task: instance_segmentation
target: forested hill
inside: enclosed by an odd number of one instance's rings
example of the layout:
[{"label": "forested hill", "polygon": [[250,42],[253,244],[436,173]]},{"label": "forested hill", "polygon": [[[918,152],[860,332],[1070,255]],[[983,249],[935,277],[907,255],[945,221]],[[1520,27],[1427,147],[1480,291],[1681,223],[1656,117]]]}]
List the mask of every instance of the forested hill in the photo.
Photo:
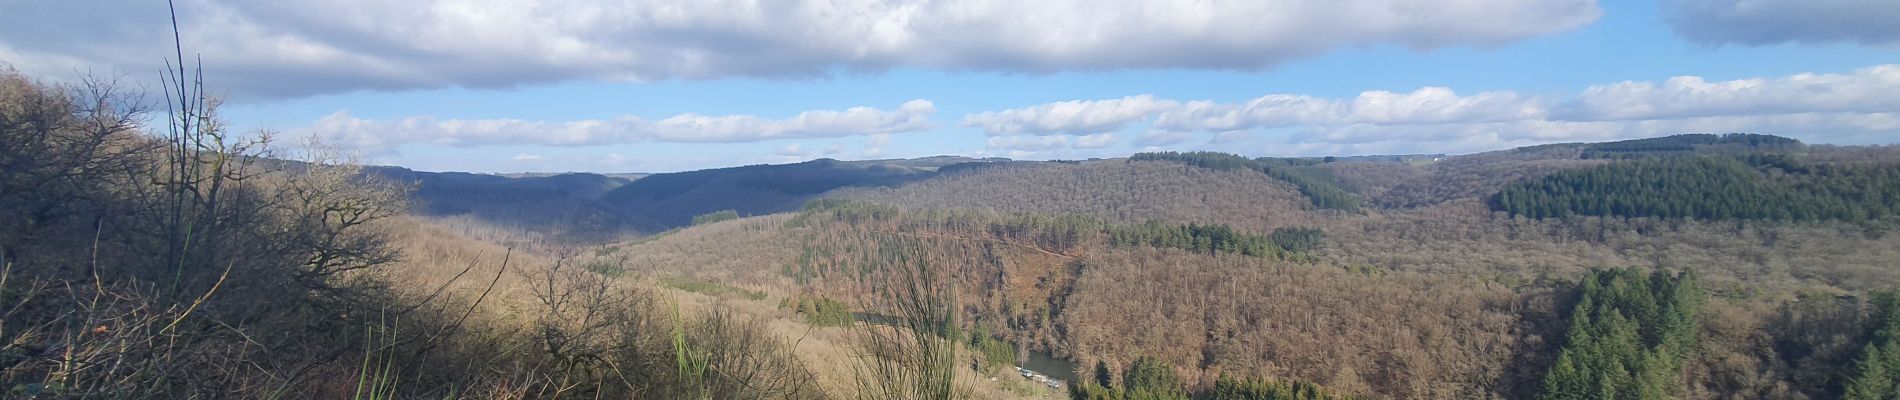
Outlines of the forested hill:
[{"label": "forested hill", "polygon": [[1710,220],[1741,219],[1810,221],[1815,220],[1865,221],[1891,215],[1900,209],[1900,164],[1872,165],[1839,165],[1804,162],[1786,155],[1751,155],[1743,156],[1685,156],[1628,161],[1557,173],[1543,178],[1511,185],[1492,198],[1493,208],[1537,219],[1577,215],[1635,217],[1689,218]]},{"label": "forested hill", "polygon": [[624,229],[625,222],[618,212],[598,201],[603,194],[632,181],[626,178],[588,173],[572,173],[545,175],[506,176],[457,172],[426,172],[397,167],[377,166],[364,168],[364,174],[411,186],[411,213],[437,217],[464,216],[494,225],[513,229],[559,234],[576,239],[608,237]]},{"label": "forested hill", "polygon": [[572,240],[596,240],[621,235],[654,233],[691,224],[693,216],[728,210],[749,216],[793,210],[818,194],[842,187],[889,186],[933,176],[938,169],[1008,160],[940,156],[923,158],[846,161],[823,159],[794,164],[760,165],[658,174],[605,174],[583,173],[494,175],[457,172],[426,172],[397,167],[365,167],[365,174],[413,186],[414,213],[432,216],[465,216],[503,227],[561,235]]},{"label": "forested hill", "polygon": [[792,164],[759,165],[646,175],[635,179],[595,174],[525,175],[514,177],[457,173],[432,173],[380,167],[371,172],[417,185],[418,210],[429,215],[465,215],[496,224],[593,237],[648,234],[689,225],[695,216],[728,210],[744,217],[795,210],[807,200],[823,197],[846,197],[929,206],[976,206],[1001,210],[1078,212],[1130,223],[1153,219],[1193,222],[1225,222],[1259,231],[1336,213],[1347,215],[1425,207],[1468,200],[1489,205],[1492,209],[1529,217],[1602,216],[1716,219],[1861,220],[1891,214],[1900,200],[1892,163],[1881,164],[1884,153],[1807,144],[1777,136],[1748,134],[1694,134],[1600,143],[1555,144],[1460,156],[1253,158],[1216,152],[1140,153],[1128,158],[1074,162],[1025,162],[945,156],[910,159],[847,161],[824,159]]},{"label": "forested hill", "polygon": [[984,161],[960,157],[928,157],[908,160],[843,161],[824,159],[792,164],[747,166],[651,175],[604,194],[601,201],[611,205],[636,224],[635,228],[649,233],[691,224],[693,216],[730,209],[747,216],[796,210],[807,201],[823,193],[843,187],[892,186],[932,176],[939,168],[963,163]]},{"label": "forested hill", "polygon": [[877,282],[907,268],[940,272],[961,297],[952,303],[961,339],[983,356],[976,373],[1016,377],[1010,368],[1024,351],[1071,362],[1079,398],[1277,398],[1267,392],[1325,393],[1301,398],[1836,398],[1851,390],[1889,399],[1900,374],[1870,368],[1900,363],[1900,344],[1869,332],[1899,331],[1900,297],[1874,295],[1899,287],[1900,228],[1900,148],[1819,146],[1763,135],[1682,135],[1617,142],[1548,145],[1457,156],[1261,158],[1219,153],[1152,153],[1085,161],[1010,161],[951,158],[863,161],[824,160],[652,175],[628,182],[562,175],[499,184],[495,177],[443,175],[435,184],[530,188],[586,186],[547,197],[588,204],[595,217],[652,237],[597,246],[585,264],[614,279],[649,279],[686,290],[720,293],[734,304],[778,305],[780,314],[824,330],[847,324],[852,312],[878,312],[875,304],[847,301],[876,295]]},{"label": "forested hill", "polygon": [[1581,154],[1581,158],[1627,158],[1695,154],[1741,154],[1761,152],[1781,152],[1802,150],[1805,144],[1795,139],[1770,135],[1739,133],[1725,134],[1686,134],[1661,137],[1591,144],[1585,145]]}]

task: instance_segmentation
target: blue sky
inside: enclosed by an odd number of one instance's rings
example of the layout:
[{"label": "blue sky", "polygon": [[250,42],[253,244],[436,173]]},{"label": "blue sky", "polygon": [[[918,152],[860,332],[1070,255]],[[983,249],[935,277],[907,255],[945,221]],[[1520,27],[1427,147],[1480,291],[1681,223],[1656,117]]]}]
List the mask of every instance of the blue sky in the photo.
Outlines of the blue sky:
[{"label": "blue sky", "polygon": [[[1151,2],[1113,1],[984,2],[898,1],[599,1],[554,8],[504,0],[286,2],[263,7],[201,0],[179,2],[187,46],[203,54],[210,85],[228,94],[223,115],[240,130],[270,129],[289,137],[313,136],[374,162],[426,170],[654,172],[831,158],[860,159],[950,154],[1034,159],[1116,157],[1147,150],[1217,150],[1252,155],[1336,155],[1475,152],[1550,142],[1609,140],[1676,133],[1741,131],[1787,135],[1814,143],[1884,144],[1900,142],[1900,43],[1900,5],[1886,0],[1551,0]],[[0,61],[44,80],[71,80],[81,71],[151,71],[169,44],[162,8],[0,2],[0,7],[37,22],[0,27]],[[78,33],[81,18],[112,20],[120,29]]]}]

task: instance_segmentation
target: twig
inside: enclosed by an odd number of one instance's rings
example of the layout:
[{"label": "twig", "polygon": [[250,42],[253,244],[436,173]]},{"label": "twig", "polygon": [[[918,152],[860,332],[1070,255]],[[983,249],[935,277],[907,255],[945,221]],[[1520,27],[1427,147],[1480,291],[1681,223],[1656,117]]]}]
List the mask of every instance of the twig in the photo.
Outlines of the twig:
[{"label": "twig", "polygon": [[169,332],[198,308],[211,296],[219,290],[228,277],[235,264],[235,260],[227,263],[227,267],[221,274],[219,278],[207,292],[196,299],[185,311],[175,318],[164,328],[160,332]]}]

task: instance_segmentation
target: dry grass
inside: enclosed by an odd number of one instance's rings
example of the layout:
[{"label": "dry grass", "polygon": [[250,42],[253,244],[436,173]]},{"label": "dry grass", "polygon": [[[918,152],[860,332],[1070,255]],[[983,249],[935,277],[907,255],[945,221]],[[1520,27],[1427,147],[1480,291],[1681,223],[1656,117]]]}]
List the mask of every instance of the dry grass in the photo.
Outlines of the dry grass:
[{"label": "dry grass", "polygon": [[[748,268],[750,257],[730,257],[722,243],[757,243],[769,251],[771,243],[783,240],[782,225],[788,216],[778,215],[717,223],[638,243],[616,246],[616,250],[590,249],[570,255],[578,260],[624,262],[628,274],[612,281],[617,290],[661,293],[689,316],[719,311],[760,320],[775,339],[788,345],[803,367],[811,371],[815,386],[832,398],[854,397],[863,330],[855,327],[817,327],[776,304],[785,296],[796,293],[776,272],[777,268]],[[447,221],[418,217],[405,217],[393,225],[407,257],[387,275],[399,290],[419,297],[441,290],[440,297],[451,299],[447,304],[465,305],[495,282],[488,299],[479,305],[473,318],[488,329],[509,330],[529,327],[535,299],[527,276],[519,271],[532,271],[557,259],[561,254],[515,250],[509,263],[512,272],[501,272],[499,266],[508,247],[490,240],[510,241],[502,231],[470,229],[464,221]],[[1042,397],[1051,393],[1046,390],[1025,392],[1007,388],[1015,381],[1004,379],[993,381],[965,373],[955,384],[973,398],[1000,399]],[[763,301],[740,296],[689,292],[662,285],[662,278],[688,278],[769,293]],[[711,265],[711,268],[689,268],[693,265]]]}]

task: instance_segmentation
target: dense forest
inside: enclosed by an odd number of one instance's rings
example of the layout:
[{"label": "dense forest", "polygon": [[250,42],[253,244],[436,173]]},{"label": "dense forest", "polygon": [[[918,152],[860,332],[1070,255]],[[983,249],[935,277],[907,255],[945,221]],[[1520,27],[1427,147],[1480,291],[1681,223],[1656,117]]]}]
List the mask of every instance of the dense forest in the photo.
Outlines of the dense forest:
[{"label": "dense forest", "polygon": [[1707,220],[1746,219],[1792,220],[1796,221],[1831,220],[1854,222],[1882,219],[1900,208],[1900,165],[1812,165],[1785,155],[1760,155],[1735,157],[1721,156],[1666,157],[1622,162],[1563,172],[1504,188],[1491,201],[1496,209],[1533,218],[1558,218],[1575,215],[1634,217],[1691,218]]},{"label": "dense forest", "polygon": [[1618,269],[1592,272],[1581,284],[1575,306],[1568,317],[1569,331],[1556,361],[1545,378],[1541,399],[1671,399],[1680,393],[1680,368],[1683,358],[1697,346],[1697,315],[1702,295],[1692,275],[1672,276],[1659,271],[1646,276],[1635,270]]},{"label": "dense forest", "polygon": [[1900,343],[1895,342],[1900,339],[1900,292],[1889,291],[1874,294],[1872,314],[1867,324],[1869,328],[1864,334],[1864,345],[1855,360],[1849,375],[1840,383],[1843,388],[1843,398],[1855,400],[1892,398],[1900,395]]},{"label": "dense forest", "polygon": [[1797,140],[1778,136],[1746,133],[1724,134],[1686,134],[1661,137],[1589,144],[1582,146],[1581,158],[1630,158],[1698,154],[1712,154],[1736,152],[1753,153],[1767,151],[1783,151],[1800,150],[1805,145]]},{"label": "dense forest", "polygon": [[1336,394],[1316,385],[1302,381],[1288,381],[1253,378],[1240,379],[1222,374],[1209,389],[1195,393],[1188,392],[1172,368],[1155,359],[1143,357],[1135,360],[1120,374],[1122,385],[1113,385],[1114,374],[1103,364],[1099,364],[1093,380],[1079,383],[1070,393],[1072,400],[1121,400],[1125,399],[1182,400],[1197,398],[1216,400],[1347,400],[1355,397]]}]

